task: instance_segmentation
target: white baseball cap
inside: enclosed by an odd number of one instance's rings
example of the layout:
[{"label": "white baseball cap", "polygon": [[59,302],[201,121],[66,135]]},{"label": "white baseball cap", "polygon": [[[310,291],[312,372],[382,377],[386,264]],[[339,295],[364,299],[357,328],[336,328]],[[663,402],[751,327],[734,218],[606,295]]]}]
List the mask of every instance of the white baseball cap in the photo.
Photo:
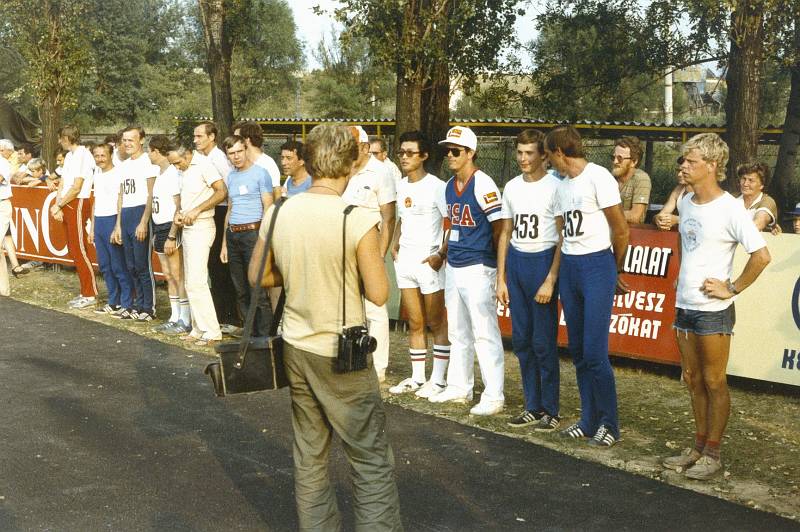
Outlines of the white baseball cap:
[{"label": "white baseball cap", "polygon": [[475,151],[477,147],[477,138],[474,132],[470,128],[462,126],[454,126],[448,130],[446,138],[438,143],[440,145],[449,144],[453,144],[465,147]]},{"label": "white baseball cap", "polygon": [[359,125],[354,126],[350,126],[351,132],[356,139],[358,143],[369,143],[369,138],[365,130]]}]

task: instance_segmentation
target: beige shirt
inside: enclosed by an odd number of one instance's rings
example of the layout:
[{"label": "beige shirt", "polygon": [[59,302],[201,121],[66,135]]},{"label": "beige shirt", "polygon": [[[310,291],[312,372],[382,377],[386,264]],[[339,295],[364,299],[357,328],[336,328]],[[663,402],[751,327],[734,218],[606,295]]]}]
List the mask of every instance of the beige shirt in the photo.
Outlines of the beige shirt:
[{"label": "beige shirt", "polygon": [[[324,357],[336,357],[339,336],[342,329],[342,224],[347,203],[339,196],[304,193],[288,199],[279,212],[272,241],[275,262],[283,277],[286,299],[283,321],[283,339],[295,347]],[[360,292],[356,255],[357,246],[364,235],[379,222],[379,216],[374,212],[357,207],[347,216],[346,231],[346,327],[365,324],[365,319]],[[266,236],[274,206],[265,213],[260,232],[262,237]]]},{"label": "beige shirt", "polygon": [[634,204],[643,204],[648,205],[651,191],[651,180],[648,174],[641,169],[637,168],[632,176],[624,183],[620,184],[620,195],[622,202],[623,210],[627,211],[631,209]]},{"label": "beige shirt", "polygon": [[[187,212],[199,206],[210,198],[214,192],[211,185],[222,178],[207,158],[199,156],[195,153],[189,166],[182,174],[181,181],[181,190],[180,194],[181,204],[181,211]],[[198,215],[198,219],[214,217],[214,208],[202,212]]]},{"label": "beige shirt", "polygon": [[[777,205],[773,198],[762,191],[749,208],[745,207],[746,210],[753,220],[759,212],[765,212],[770,216],[770,220],[765,229],[766,230],[771,230],[775,225],[777,218]],[[744,199],[742,194],[736,198],[744,207]]]}]

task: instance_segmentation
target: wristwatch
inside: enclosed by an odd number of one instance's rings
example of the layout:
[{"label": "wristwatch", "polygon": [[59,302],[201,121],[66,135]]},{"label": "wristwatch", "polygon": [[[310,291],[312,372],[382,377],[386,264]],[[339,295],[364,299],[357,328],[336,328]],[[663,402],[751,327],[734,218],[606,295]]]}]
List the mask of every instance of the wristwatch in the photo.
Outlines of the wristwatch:
[{"label": "wristwatch", "polygon": [[176,241],[176,237],[171,235],[169,235],[168,237],[167,235],[167,240],[174,241]]},{"label": "wristwatch", "polygon": [[729,279],[726,284],[728,289],[733,295],[737,295],[739,292],[736,288],[733,282]]}]

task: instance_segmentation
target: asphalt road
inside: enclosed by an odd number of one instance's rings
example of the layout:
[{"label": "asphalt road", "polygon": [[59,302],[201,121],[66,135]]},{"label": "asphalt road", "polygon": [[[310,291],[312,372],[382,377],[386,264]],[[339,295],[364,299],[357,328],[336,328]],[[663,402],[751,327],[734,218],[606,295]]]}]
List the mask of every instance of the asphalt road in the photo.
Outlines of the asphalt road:
[{"label": "asphalt road", "polygon": [[[215,398],[202,370],[209,358],[90,321],[0,298],[0,498],[0,530],[105,530],[209,530],[296,530],[293,494],[289,400],[286,390],[222,399]],[[407,531],[534,530],[606,530],[799,530],[800,526],[791,521],[589,462],[584,462],[532,444],[390,406],[388,412],[390,439],[394,448],[404,524]],[[332,455],[332,471],[347,530],[352,528],[348,466],[337,444]]]}]

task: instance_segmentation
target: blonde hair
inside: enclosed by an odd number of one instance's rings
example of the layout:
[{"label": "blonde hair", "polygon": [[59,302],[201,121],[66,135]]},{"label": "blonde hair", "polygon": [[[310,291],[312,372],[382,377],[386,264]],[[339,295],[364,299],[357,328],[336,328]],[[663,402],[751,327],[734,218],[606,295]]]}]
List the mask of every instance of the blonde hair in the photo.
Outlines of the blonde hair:
[{"label": "blonde hair", "polygon": [[717,164],[716,173],[716,179],[720,182],[724,181],[726,177],[726,168],[729,157],[729,149],[727,144],[722,140],[720,136],[714,133],[703,133],[694,136],[685,143],[682,148],[682,155],[685,156],[693,149],[697,150],[704,161],[709,162],[714,162]]},{"label": "blonde hair", "polygon": [[358,157],[358,145],[347,127],[333,124],[322,124],[313,128],[307,137],[305,144],[304,155],[305,167],[313,179],[324,178],[344,178],[348,176],[354,162]]},{"label": "blonde hair", "polygon": [[47,166],[44,160],[40,158],[35,158],[30,160],[27,167],[30,171],[44,170],[44,173],[47,173]]}]

